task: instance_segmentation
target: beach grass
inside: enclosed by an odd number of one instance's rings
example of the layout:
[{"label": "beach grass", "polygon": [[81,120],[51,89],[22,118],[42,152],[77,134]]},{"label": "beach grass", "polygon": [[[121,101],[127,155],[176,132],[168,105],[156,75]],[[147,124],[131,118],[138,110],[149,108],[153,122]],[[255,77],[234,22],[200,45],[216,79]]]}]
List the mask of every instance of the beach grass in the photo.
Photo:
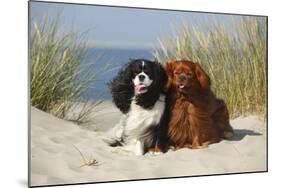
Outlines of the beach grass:
[{"label": "beach grass", "polygon": [[[64,32],[60,26],[60,19],[58,15],[55,19],[45,18],[37,22],[33,21],[33,28],[30,37],[30,87],[31,105],[46,112],[48,112],[62,119],[69,119],[78,123],[82,123],[89,120],[89,115],[92,108],[101,101],[90,101],[86,99],[83,99],[83,93],[88,89],[93,86],[96,80],[108,67],[106,66],[99,69],[94,69],[96,61],[87,64],[82,63],[87,53],[87,33]],[[75,117],[71,117],[67,116],[67,111],[77,105],[77,101],[83,101],[84,105],[80,109],[80,111],[76,113]]]},{"label": "beach grass", "polygon": [[232,17],[231,29],[224,24],[217,22],[211,27],[202,29],[199,25],[195,26],[187,23],[183,23],[183,30],[178,29],[173,36],[167,36],[160,40],[160,49],[155,50],[154,55],[161,63],[169,60],[189,60],[200,63],[211,78],[212,84],[212,89],[218,97],[224,99],[230,112],[231,117],[235,117],[252,113],[261,114],[265,114],[266,110],[267,90],[267,24],[265,18],[251,17],[246,17],[239,19]]}]

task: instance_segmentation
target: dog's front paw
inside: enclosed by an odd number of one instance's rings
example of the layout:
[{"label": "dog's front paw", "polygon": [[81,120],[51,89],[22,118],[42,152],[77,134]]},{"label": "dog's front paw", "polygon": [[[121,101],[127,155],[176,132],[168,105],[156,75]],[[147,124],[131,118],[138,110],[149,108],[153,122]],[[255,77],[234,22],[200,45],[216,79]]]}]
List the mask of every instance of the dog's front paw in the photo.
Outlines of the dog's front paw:
[{"label": "dog's front paw", "polygon": [[149,151],[148,154],[149,155],[153,156],[157,156],[162,154],[164,153],[160,152]]},{"label": "dog's front paw", "polygon": [[136,152],[135,155],[138,156],[142,156],[143,154],[143,152]]},{"label": "dog's front paw", "polygon": [[155,156],[163,154],[162,150],[157,147],[155,148],[153,148],[149,149],[148,154],[148,155],[152,155]]}]

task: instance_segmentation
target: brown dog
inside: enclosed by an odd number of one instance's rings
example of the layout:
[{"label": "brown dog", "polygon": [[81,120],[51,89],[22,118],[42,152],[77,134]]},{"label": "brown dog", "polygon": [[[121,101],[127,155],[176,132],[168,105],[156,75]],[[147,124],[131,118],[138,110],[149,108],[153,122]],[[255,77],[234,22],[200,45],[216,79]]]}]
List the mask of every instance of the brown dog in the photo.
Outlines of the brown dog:
[{"label": "brown dog", "polygon": [[199,148],[206,147],[210,144],[218,142],[224,138],[229,138],[233,136],[233,130],[229,122],[229,114],[226,106],[223,100],[217,98],[210,89],[210,79],[208,76],[198,63],[194,63],[190,61],[173,61],[164,64],[166,65],[164,66],[168,76],[168,81],[166,86],[167,92],[167,98],[169,109],[169,114],[170,118],[168,126],[168,136],[170,145],[177,149],[185,147],[192,148]]}]

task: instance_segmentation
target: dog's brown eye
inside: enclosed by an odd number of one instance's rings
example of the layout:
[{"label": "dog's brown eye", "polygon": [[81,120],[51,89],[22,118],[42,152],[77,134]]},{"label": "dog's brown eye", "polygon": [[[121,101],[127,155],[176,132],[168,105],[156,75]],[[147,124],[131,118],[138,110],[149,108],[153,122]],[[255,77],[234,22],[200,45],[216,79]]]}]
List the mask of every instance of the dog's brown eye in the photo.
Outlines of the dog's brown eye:
[{"label": "dog's brown eye", "polygon": [[188,73],[187,76],[188,78],[192,78],[193,77],[193,73]]},{"label": "dog's brown eye", "polygon": [[181,74],[177,71],[175,71],[174,74],[176,75]]}]

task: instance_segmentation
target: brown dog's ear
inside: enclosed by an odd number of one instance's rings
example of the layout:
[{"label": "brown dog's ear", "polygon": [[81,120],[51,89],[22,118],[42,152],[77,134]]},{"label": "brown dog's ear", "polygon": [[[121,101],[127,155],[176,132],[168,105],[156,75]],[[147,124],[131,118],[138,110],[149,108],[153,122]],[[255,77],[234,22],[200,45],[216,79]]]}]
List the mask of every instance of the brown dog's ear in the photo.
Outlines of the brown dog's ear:
[{"label": "brown dog's ear", "polygon": [[209,76],[207,74],[201,67],[198,63],[194,63],[195,67],[195,73],[200,84],[202,88],[209,88],[211,84],[211,82]]},{"label": "brown dog's ear", "polygon": [[172,84],[174,71],[174,66],[173,64],[175,63],[171,62],[167,62],[164,64],[164,68],[168,77],[168,79],[164,88],[164,91],[168,91],[170,88]]}]

